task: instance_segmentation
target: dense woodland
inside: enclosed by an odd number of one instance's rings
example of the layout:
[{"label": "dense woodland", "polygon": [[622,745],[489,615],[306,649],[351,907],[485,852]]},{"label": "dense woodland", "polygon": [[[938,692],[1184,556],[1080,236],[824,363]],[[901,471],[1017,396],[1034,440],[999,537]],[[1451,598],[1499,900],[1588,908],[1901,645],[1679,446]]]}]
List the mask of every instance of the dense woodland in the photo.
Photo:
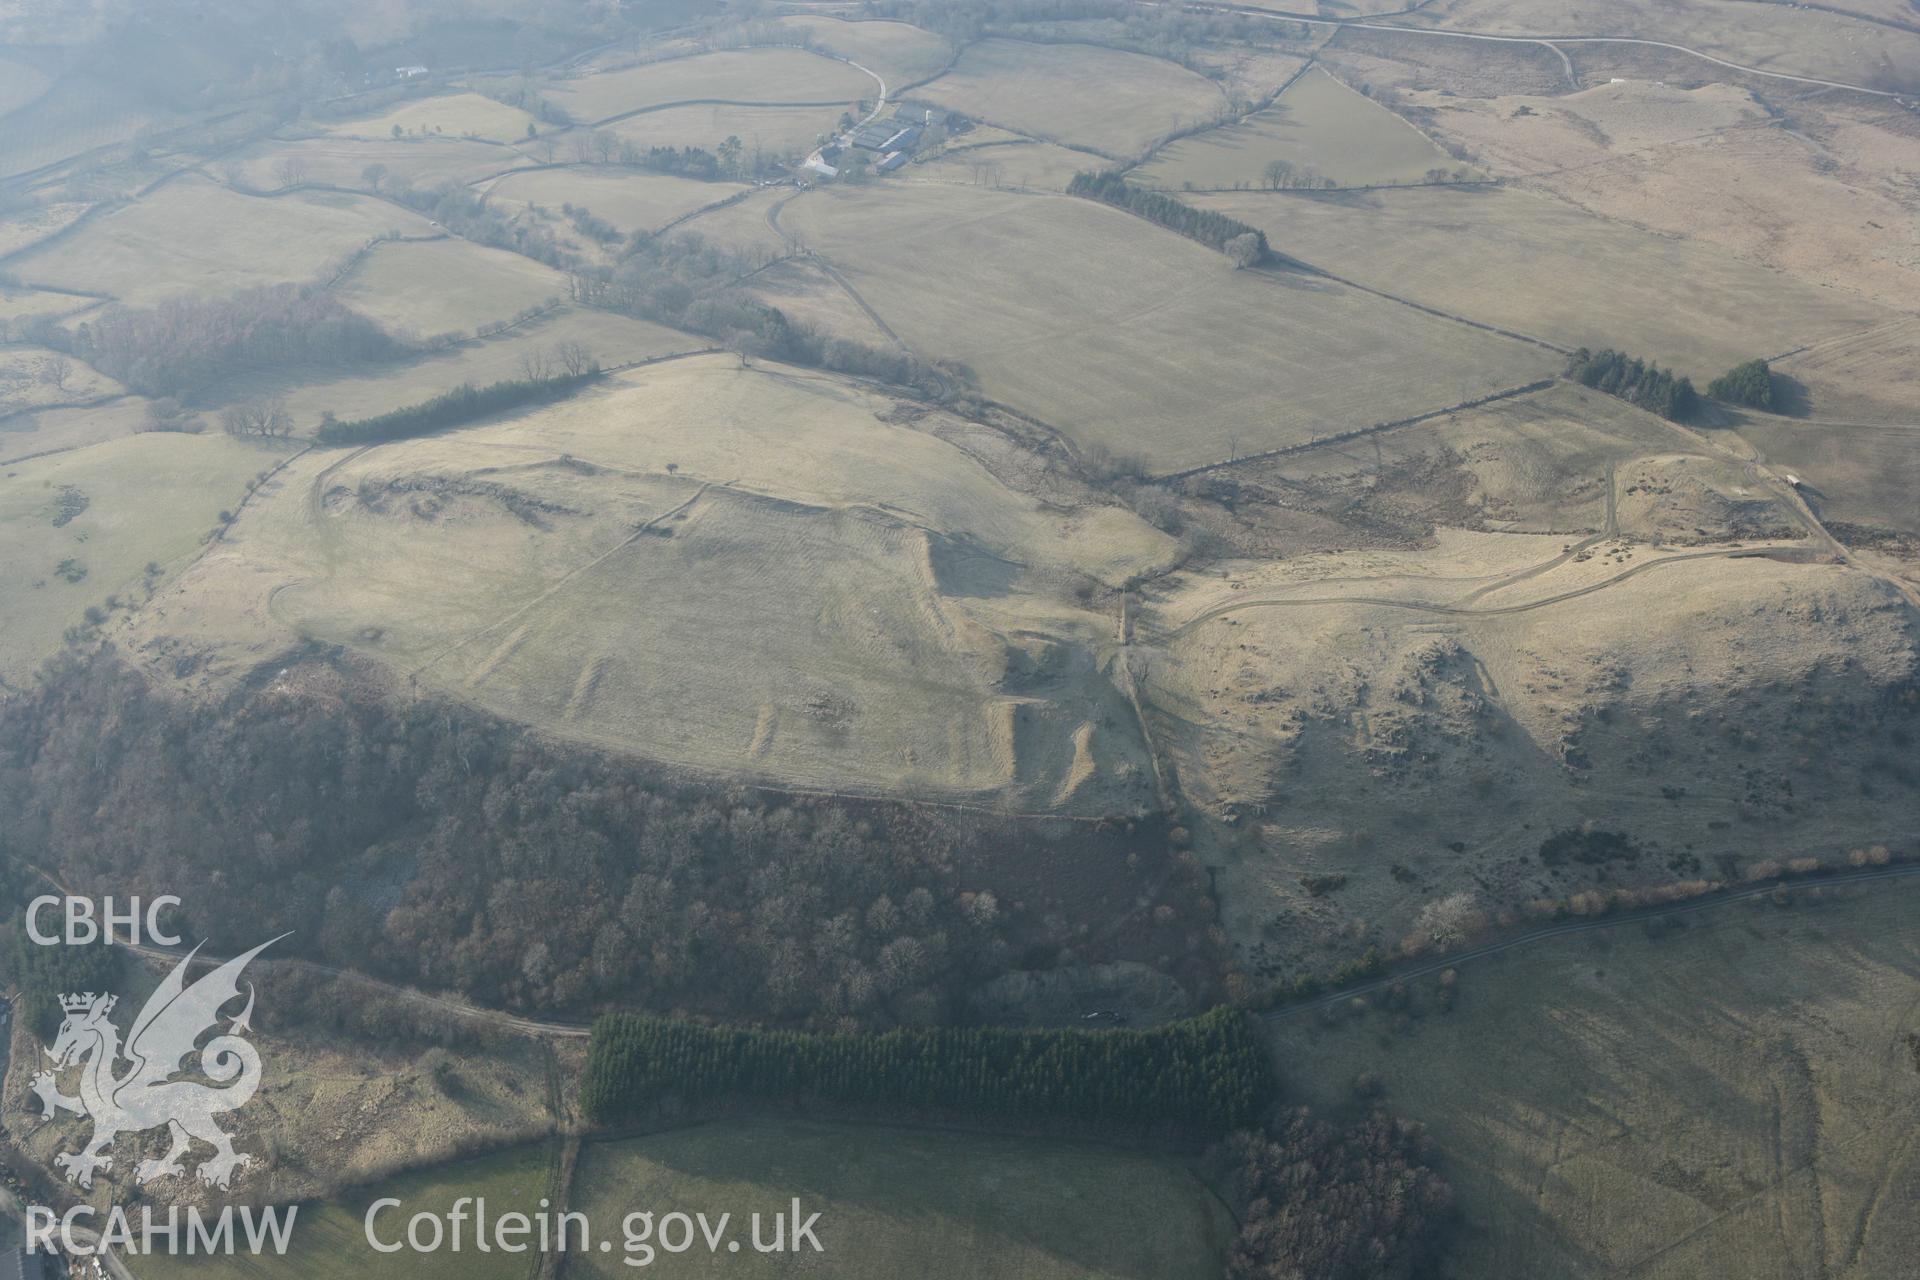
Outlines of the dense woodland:
[{"label": "dense woodland", "polygon": [[214,382],[258,369],[308,362],[364,362],[397,358],[410,350],[373,321],[350,310],[325,290],[311,286],[284,284],[245,290],[229,297],[172,298],[151,309],[113,308],[68,330],[51,327],[37,338],[80,358],[137,392],[158,397],[183,397]]},{"label": "dense woodland", "polygon": [[1769,364],[1764,359],[1755,359],[1736,366],[1710,383],[1707,392],[1710,397],[1727,403],[1769,410],[1774,406],[1775,394],[1772,374]]},{"label": "dense woodland", "polygon": [[1694,412],[1698,398],[1691,382],[1653,364],[1610,349],[1593,352],[1584,347],[1575,351],[1569,359],[1568,376],[1583,384],[1627,401],[1643,409],[1674,421],[1684,420]]},{"label": "dense woodland", "polygon": [[1300,1108],[1279,1118],[1269,1132],[1236,1133],[1222,1153],[1230,1195],[1242,1224],[1227,1265],[1227,1280],[1409,1280],[1432,1273],[1455,1217],[1452,1191],[1433,1168],[1433,1154],[1422,1130],[1378,1110],[1351,1127],[1337,1127]]},{"label": "dense woodland", "polygon": [[678,1020],[612,1014],[595,1025],[581,1099],[589,1117],[601,1123],[627,1123],[655,1116],[662,1105],[755,1104],[848,1106],[972,1120],[1061,1120],[1217,1135],[1255,1121],[1272,1102],[1276,1083],[1270,1055],[1259,1033],[1244,1014],[1223,1009],[1149,1030],[921,1029],[827,1034],[709,1027]]},{"label": "dense woodland", "polygon": [[1076,173],[1067,187],[1068,194],[1097,200],[1123,209],[1232,257],[1239,266],[1251,266],[1265,259],[1270,250],[1264,233],[1253,226],[1212,210],[1197,210],[1166,194],[1128,184],[1119,172]]},{"label": "dense woodland", "polygon": [[0,803],[11,816],[0,841],[7,858],[60,869],[74,885],[182,897],[185,933],[228,953],[292,929],[286,952],[519,1009],[584,1012],[610,1005],[829,1026],[929,1025],[963,1019],[967,991],[1009,969],[1132,957],[1162,960],[1204,998],[1213,994],[1220,958],[1205,875],[1155,828],[1002,818],[933,807],[777,795],[705,784],[633,762],[547,744],[528,731],[454,704],[395,696],[377,676],[336,655],[274,665],[226,702],[190,705],[161,695],[110,650],[89,662],[69,656],[51,663],[41,688],[0,707]]},{"label": "dense woodland", "polygon": [[489,414],[566,398],[601,376],[597,365],[577,373],[562,373],[554,376],[501,381],[477,388],[467,383],[420,403],[364,419],[324,421],[313,435],[317,443],[328,445],[364,444],[410,437],[471,421]]}]

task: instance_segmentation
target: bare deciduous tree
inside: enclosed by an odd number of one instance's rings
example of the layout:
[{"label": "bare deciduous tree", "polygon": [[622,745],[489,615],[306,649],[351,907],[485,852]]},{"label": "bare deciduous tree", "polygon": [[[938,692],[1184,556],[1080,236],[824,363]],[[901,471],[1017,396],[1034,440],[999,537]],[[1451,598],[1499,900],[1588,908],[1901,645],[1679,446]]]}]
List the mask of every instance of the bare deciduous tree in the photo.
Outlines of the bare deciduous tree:
[{"label": "bare deciduous tree", "polygon": [[39,368],[39,376],[41,381],[61,390],[65,389],[72,374],[73,368],[72,362],[64,355],[56,354],[43,361]]},{"label": "bare deciduous tree", "polygon": [[531,381],[542,381],[552,376],[553,370],[553,360],[548,352],[539,350],[530,350],[523,353],[520,359],[520,370],[524,379]]},{"label": "bare deciduous tree", "polygon": [[277,183],[282,190],[288,190],[297,187],[306,181],[307,173],[304,161],[297,156],[290,155],[282,158],[275,166],[275,175]]},{"label": "bare deciduous tree", "polygon": [[221,411],[220,418],[223,429],[233,436],[280,437],[291,435],[294,420],[283,401],[263,402],[254,401],[230,406]]},{"label": "bare deciduous tree", "polygon": [[584,345],[576,340],[569,340],[559,343],[554,349],[554,357],[570,376],[579,376],[587,372],[596,362],[593,356]]}]

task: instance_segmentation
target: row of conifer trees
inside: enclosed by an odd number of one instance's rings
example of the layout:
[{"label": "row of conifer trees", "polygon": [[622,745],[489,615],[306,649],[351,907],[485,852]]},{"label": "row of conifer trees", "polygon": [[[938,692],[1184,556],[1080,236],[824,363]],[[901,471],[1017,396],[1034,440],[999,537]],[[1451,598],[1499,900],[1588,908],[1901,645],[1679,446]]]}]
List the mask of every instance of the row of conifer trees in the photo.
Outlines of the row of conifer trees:
[{"label": "row of conifer trees", "polygon": [[638,1121],[665,1104],[689,1107],[748,1104],[856,1106],[898,1113],[972,1119],[1138,1124],[1215,1135],[1252,1124],[1272,1102],[1277,1082],[1267,1050],[1243,1013],[1222,1009],[1151,1029],[928,1028],[822,1033],[713,1026],[633,1014],[608,1015],[594,1026],[582,1097],[589,1118],[607,1125]]}]

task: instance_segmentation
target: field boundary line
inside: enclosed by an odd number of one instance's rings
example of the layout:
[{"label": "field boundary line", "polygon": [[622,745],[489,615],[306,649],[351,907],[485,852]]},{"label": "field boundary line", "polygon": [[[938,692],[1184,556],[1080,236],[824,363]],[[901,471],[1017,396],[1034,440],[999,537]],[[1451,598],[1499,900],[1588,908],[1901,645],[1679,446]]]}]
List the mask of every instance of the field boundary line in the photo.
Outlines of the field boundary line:
[{"label": "field boundary line", "polygon": [[[1373,596],[1304,596],[1242,600],[1209,609],[1170,630],[1154,633],[1146,638],[1149,643],[1158,644],[1174,640],[1208,622],[1242,611],[1264,608],[1366,606],[1465,617],[1505,616],[1549,607],[1602,591],[1657,568],[1704,559],[1778,559],[1767,553],[1774,550],[1799,552],[1801,548],[1733,548],[1679,553],[1645,561],[1611,577],[1547,597],[1521,603],[1476,609],[1449,603]],[[1817,561],[1788,560],[1783,563],[1821,563]],[[1837,555],[1826,563],[1839,562]]]},{"label": "field boundary line", "polygon": [[1346,443],[1372,435],[1400,429],[1504,400],[1547,390],[1561,381],[1557,376],[1494,392],[1473,399],[1405,418],[1376,424],[1269,450],[1241,455],[1231,459],[1203,464],[1149,478],[1149,483],[1163,484],[1244,464],[1300,454],[1319,448]]},{"label": "field boundary line", "polygon": [[775,109],[799,109],[826,108],[846,105],[847,99],[812,101],[748,101],[712,98],[681,100],[641,107],[575,126],[591,129],[622,122],[643,115],[682,107],[707,105]]},{"label": "field boundary line", "polygon": [[693,494],[672,508],[665,510],[643,522],[612,548],[570,571],[545,591],[501,618],[457,641],[407,672],[408,684],[415,684],[423,671],[456,653],[469,644],[500,629],[541,605],[585,574],[631,546],[648,533],[660,522],[687,510],[712,487],[711,482],[702,482]]},{"label": "field boundary line", "polygon": [[27,414],[60,410],[83,410],[100,408],[130,397],[136,393],[124,390],[119,392],[105,394],[82,401],[58,401],[26,406],[0,413],[0,424]]},{"label": "field boundary line", "polygon": [[1845,886],[1920,875],[1920,864],[1792,878],[1780,876],[1755,885],[1722,888],[1689,900],[1627,910],[1541,928],[1468,951],[1456,953],[1305,1000],[1256,1013],[1263,1021],[1276,1022],[1485,958],[1557,938],[1750,901],[1768,896],[1783,888]]},{"label": "field boundary line", "polygon": [[1317,64],[1320,48],[1316,47],[1308,55],[1302,65],[1271,93],[1251,104],[1245,112],[1216,119],[1210,123],[1183,127],[1154,142],[1135,160],[1125,165],[1118,171],[1123,177],[1153,161],[1161,151],[1175,143],[1213,130],[1243,125],[1253,116],[1270,109],[1278,102],[1279,98]]},{"label": "field boundary line", "polygon": [[[1282,252],[1273,251],[1281,261],[1308,274],[1316,276],[1426,314],[1548,350],[1563,356],[1571,356],[1572,350],[1549,340],[1481,321],[1415,301],[1344,277]],[[1254,267],[1254,272],[1271,278],[1278,274],[1271,268]]]}]

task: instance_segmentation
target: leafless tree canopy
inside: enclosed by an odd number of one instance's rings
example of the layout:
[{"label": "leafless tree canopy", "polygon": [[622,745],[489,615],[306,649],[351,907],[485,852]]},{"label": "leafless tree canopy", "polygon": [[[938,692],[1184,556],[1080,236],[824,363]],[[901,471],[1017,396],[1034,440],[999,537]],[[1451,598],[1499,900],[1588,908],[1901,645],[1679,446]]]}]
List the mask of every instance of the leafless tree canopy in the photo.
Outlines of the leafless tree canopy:
[{"label": "leafless tree canopy", "polygon": [[249,436],[267,438],[290,436],[293,428],[293,418],[283,401],[253,401],[227,407],[219,414],[222,427],[231,435],[243,437]]}]

